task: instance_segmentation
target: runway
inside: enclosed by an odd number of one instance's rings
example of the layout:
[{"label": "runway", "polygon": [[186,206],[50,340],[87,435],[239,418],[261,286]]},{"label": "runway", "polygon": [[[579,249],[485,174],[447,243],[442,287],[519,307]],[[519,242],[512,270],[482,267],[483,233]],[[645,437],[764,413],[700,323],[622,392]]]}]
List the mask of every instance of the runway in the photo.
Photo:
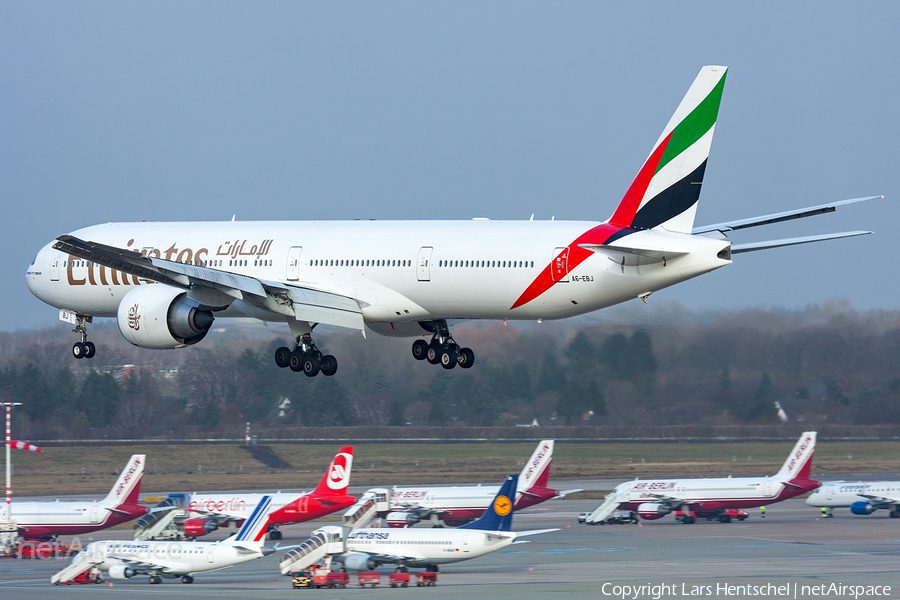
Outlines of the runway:
[{"label": "runway", "polygon": [[[862,595],[858,597],[900,597],[900,520],[890,519],[883,510],[866,517],[839,510],[835,518],[817,520],[818,511],[797,499],[770,506],[764,519],[754,510],[747,521],[727,524],[703,521],[692,525],[679,524],[671,516],[638,525],[587,526],[576,523],[578,513],[595,509],[599,500],[554,500],[515,515],[514,530],[559,527],[560,531],[528,538],[530,543],[513,545],[504,551],[442,568],[437,587],[397,589],[387,587],[365,592],[381,597],[426,598],[496,597],[535,598],[645,598],[680,596],[687,594],[721,597],[757,595],[725,586],[747,586],[744,591],[777,597],[824,597],[829,585],[891,586],[886,595]],[[168,579],[161,585],[149,585],[144,575],[109,585],[51,586],[48,578],[66,564],[68,559],[0,560],[0,595],[6,600],[42,597],[78,597],[173,596],[195,598],[282,598],[293,595],[335,598],[362,597],[360,590],[292,590],[290,578],[277,574],[281,553],[223,571],[198,574],[190,586]],[[310,531],[324,523],[285,526],[281,547],[306,540]],[[93,539],[128,539],[129,529],[96,534]],[[851,598],[854,594],[831,594],[827,597]],[[385,582],[391,568],[382,567]]]}]

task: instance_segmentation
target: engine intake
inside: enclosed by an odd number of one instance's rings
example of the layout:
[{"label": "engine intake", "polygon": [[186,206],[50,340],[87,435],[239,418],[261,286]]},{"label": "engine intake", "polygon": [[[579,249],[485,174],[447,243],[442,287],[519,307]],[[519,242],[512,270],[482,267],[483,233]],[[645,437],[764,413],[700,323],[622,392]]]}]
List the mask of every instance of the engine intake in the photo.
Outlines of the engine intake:
[{"label": "engine intake", "polygon": [[136,575],[138,573],[133,569],[121,564],[116,564],[109,567],[108,572],[109,577],[113,579],[127,579]]},{"label": "engine intake", "polygon": [[390,512],[386,517],[388,527],[393,528],[403,528],[412,526],[420,522],[420,520],[415,514],[408,512]]},{"label": "engine intake", "polygon": [[377,563],[369,554],[355,552],[347,555],[343,560],[346,569],[356,571],[371,571],[377,567]]},{"label": "engine intake", "polygon": [[158,349],[169,349],[191,345],[203,340],[214,320],[212,312],[187,296],[183,290],[160,284],[148,284],[133,289],[124,296],[118,307],[117,318],[119,329],[124,338],[132,344],[143,348]]},{"label": "engine intake", "polygon": [[851,504],[850,508],[852,513],[858,515],[868,515],[878,509],[868,502],[864,501],[858,501]]},{"label": "engine intake", "polygon": [[186,536],[194,538],[203,536],[216,531],[219,527],[217,523],[206,519],[197,518],[186,520],[183,524],[183,529]]},{"label": "engine intake", "polygon": [[661,503],[643,503],[638,506],[637,511],[642,520],[656,520],[670,513],[672,509]]}]

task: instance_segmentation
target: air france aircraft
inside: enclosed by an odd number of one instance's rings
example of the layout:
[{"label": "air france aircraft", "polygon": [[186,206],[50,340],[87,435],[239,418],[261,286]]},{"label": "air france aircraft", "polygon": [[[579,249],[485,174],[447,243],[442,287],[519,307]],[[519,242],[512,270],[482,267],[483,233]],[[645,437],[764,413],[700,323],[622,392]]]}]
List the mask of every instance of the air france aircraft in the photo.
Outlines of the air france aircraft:
[{"label": "air france aircraft", "polygon": [[465,561],[502,549],[516,542],[517,538],[558,530],[552,529],[517,532],[510,531],[515,506],[512,500],[517,486],[517,476],[508,476],[482,517],[457,529],[415,529],[367,528],[350,530],[344,540],[341,527],[327,526],[314,531],[311,538],[285,555],[280,564],[282,574],[288,574],[305,569],[325,558],[343,565],[346,570],[358,571],[371,570],[382,564],[396,564],[401,571],[409,567],[424,567],[430,570],[437,570],[437,565]]},{"label": "air france aircraft", "polygon": [[[31,537],[46,537],[62,535],[76,535],[94,532],[121,524],[143,515],[147,512],[147,508],[137,503],[146,459],[142,453],[131,457],[108,494],[103,500],[97,501],[13,502],[11,506],[12,520],[16,522],[21,535]],[[9,521],[5,504],[0,509],[0,521]]]},{"label": "air france aircraft", "polygon": [[[391,527],[407,527],[429,518],[434,525],[457,526],[478,518],[485,513],[500,486],[480,486],[419,487],[394,487],[391,494],[391,512],[386,515],[387,524]],[[519,475],[514,503],[517,511],[579,490],[558,491],[548,487],[548,479],[554,444],[554,440],[543,440],[539,444]]]},{"label": "air france aircraft", "polygon": [[694,228],[694,220],[726,76],[727,67],[703,66],[610,219],[603,221],[498,221],[482,218],[465,221],[174,222],[107,223],[64,234],[40,250],[26,273],[26,285],[37,298],[59,309],[61,319],[74,325],[81,338],[72,348],[75,358],[93,358],[97,348],[88,339],[87,325],[96,317],[114,317],[125,340],[144,349],[183,348],[203,341],[216,317],[245,317],[287,324],[295,340],[293,346],[276,349],[275,364],[311,376],[336,374],[337,358],[319,351],[311,334],[318,323],[393,336],[420,337],[412,345],[413,357],[448,368],[473,366],[476,354],[454,341],[448,322],[478,319],[527,320],[564,319],[635,299],[731,264],[733,254],[871,233],[858,231],[740,244],[726,240],[728,232],[834,211],[836,207],[872,198],[857,198],[764,216]]},{"label": "air france aircraft", "polygon": [[334,457],[317,487],[309,493],[281,492],[266,495],[250,493],[211,494],[207,493],[174,494],[165,499],[146,516],[136,524],[135,529],[150,527],[155,521],[154,515],[161,514],[171,507],[181,506],[187,510],[188,517],[180,522],[185,536],[195,538],[214,532],[221,526],[245,521],[264,498],[269,498],[271,502],[268,525],[270,540],[282,539],[282,533],[276,528],[281,525],[299,523],[328,515],[353,505],[357,499],[348,494],[353,457],[353,447],[342,447]]},{"label": "air france aircraft", "polygon": [[643,520],[656,520],[674,511],[683,511],[686,515],[679,518],[684,524],[694,523],[696,518],[717,519],[724,523],[732,520],[726,511],[730,509],[753,508],[778,502],[803,494],[820,486],[819,482],[809,478],[816,441],[816,432],[804,432],[777,474],[771,477],[741,478],[721,478],[650,480],[636,480],[618,485],[606,499],[587,519],[587,523],[601,523],[616,510],[628,510],[636,512]]},{"label": "air france aircraft", "polygon": [[271,502],[271,498],[267,496],[261,500],[240,529],[228,539],[215,542],[145,542],[116,540],[93,542],[73,558],[70,564],[51,578],[51,583],[64,583],[73,579],[88,569],[95,569],[107,573],[112,579],[128,579],[140,574],[149,574],[149,584],[162,584],[162,578],[181,578],[182,583],[193,583],[193,574],[222,569],[272,554],[275,550],[263,547]]},{"label": "air france aircraft", "polygon": [[814,492],[807,498],[806,503],[811,506],[827,509],[827,514],[831,515],[834,508],[850,508],[852,514],[861,515],[868,515],[879,509],[889,510],[889,517],[894,518],[900,518],[900,481],[854,482],[838,481],[825,484]]}]

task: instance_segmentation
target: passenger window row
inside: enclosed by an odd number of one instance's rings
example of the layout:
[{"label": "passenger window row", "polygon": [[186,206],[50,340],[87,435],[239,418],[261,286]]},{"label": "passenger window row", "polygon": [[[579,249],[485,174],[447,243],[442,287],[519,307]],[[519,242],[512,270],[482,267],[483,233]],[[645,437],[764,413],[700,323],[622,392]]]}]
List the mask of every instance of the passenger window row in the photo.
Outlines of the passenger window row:
[{"label": "passenger window row", "polygon": [[369,259],[365,260],[357,259],[315,259],[310,262],[312,267],[405,267],[412,266],[413,261],[409,260],[373,260]]},{"label": "passenger window row", "polygon": [[534,268],[534,261],[497,261],[441,260],[437,267],[460,268]]}]

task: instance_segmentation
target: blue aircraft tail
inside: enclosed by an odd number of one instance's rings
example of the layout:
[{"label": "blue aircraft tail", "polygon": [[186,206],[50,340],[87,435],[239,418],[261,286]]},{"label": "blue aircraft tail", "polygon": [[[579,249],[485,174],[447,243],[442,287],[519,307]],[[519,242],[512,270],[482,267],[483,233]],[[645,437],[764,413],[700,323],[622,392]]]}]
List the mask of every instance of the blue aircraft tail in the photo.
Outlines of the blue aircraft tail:
[{"label": "blue aircraft tail", "polygon": [[518,477],[516,474],[507,477],[491,504],[482,516],[478,519],[459,528],[495,531],[510,531],[512,522]]}]

